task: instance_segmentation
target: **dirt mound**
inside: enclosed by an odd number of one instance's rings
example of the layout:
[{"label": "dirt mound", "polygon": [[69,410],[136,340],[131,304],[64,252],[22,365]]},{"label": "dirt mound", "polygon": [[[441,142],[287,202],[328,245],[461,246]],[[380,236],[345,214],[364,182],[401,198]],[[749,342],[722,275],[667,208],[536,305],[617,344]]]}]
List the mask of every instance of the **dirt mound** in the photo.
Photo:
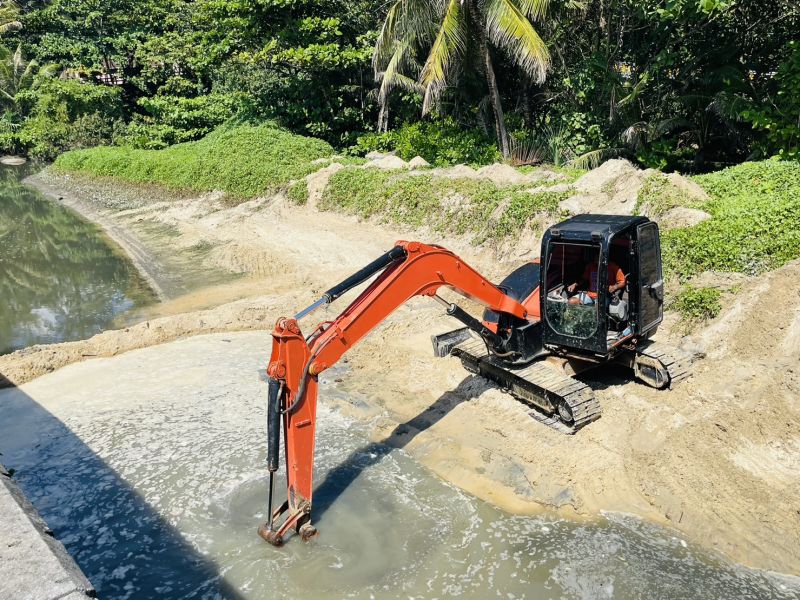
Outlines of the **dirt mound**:
[{"label": "dirt mound", "polygon": [[316,207],[321,198],[324,191],[327,186],[331,176],[345,167],[340,163],[331,163],[331,164],[309,175],[305,179],[307,184],[308,196],[307,205],[313,208]]},{"label": "dirt mound", "polygon": [[711,218],[710,214],[699,209],[680,206],[670,209],[660,217],[653,219],[658,222],[662,230],[666,230],[674,228],[692,227],[702,222]]},{"label": "dirt mound", "polygon": [[377,168],[390,170],[399,169],[405,169],[409,168],[408,163],[401,158],[394,155],[385,155],[374,159],[364,165],[365,168]]},{"label": "dirt mound", "polygon": [[655,172],[651,170],[641,171],[625,159],[613,159],[604,163],[599,167],[579,178],[572,186],[578,193],[560,203],[560,208],[572,214],[592,213],[629,215],[633,214],[639,194],[646,179]]},{"label": "dirt mound", "polygon": [[705,201],[709,199],[707,192],[697,183],[677,173],[670,173],[665,176],[672,186],[680,190],[689,198],[693,200]]},{"label": "dirt mound", "polygon": [[566,176],[560,173],[543,168],[527,172],[523,172],[505,163],[496,163],[484,166],[476,170],[466,165],[460,164],[449,167],[433,169],[429,173],[441,178],[454,179],[487,180],[500,187],[519,185],[532,184],[548,181],[558,181],[565,180]]}]

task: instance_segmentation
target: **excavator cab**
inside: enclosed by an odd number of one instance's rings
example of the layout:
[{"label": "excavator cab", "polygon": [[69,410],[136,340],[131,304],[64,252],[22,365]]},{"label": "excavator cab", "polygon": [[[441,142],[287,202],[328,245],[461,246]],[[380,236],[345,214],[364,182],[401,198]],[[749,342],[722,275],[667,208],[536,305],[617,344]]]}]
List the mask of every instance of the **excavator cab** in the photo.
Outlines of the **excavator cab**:
[{"label": "excavator cab", "polygon": [[[658,226],[644,217],[593,215],[580,215],[547,229],[542,241],[541,256],[540,293],[543,345],[548,349],[596,358],[605,358],[615,353],[625,341],[635,337],[645,339],[654,334],[663,317],[663,283]],[[618,282],[619,272],[624,276],[624,287],[613,293],[609,293],[609,283]]]}]

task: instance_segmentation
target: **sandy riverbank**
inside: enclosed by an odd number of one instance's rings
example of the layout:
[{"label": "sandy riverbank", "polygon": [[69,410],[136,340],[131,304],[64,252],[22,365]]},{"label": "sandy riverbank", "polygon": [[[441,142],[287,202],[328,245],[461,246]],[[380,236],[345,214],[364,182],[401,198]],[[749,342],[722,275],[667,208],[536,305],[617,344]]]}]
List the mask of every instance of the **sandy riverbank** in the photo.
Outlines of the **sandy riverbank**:
[{"label": "sandy riverbank", "polygon": [[[763,308],[778,299],[800,295],[800,264],[792,263],[745,288],[719,318],[693,337],[708,356],[697,364],[694,376],[673,391],[661,392],[627,381],[622,371],[590,380],[604,408],[604,417],[575,436],[563,436],[532,421],[514,400],[466,373],[455,359],[433,360],[428,336],[452,327],[436,304],[420,299],[399,310],[347,356],[352,370],[342,385],[352,392],[352,402],[340,403],[342,411],[372,424],[373,438],[399,444],[438,475],[513,513],[553,509],[574,517],[590,517],[604,510],[629,512],[677,528],[688,537],[748,565],[800,575],[800,387],[800,311],[791,306],[783,311],[787,317],[776,323]],[[154,190],[122,190],[114,183],[43,176],[33,180],[56,197],[90,199],[91,211],[72,205],[93,220],[106,219],[118,231],[143,240],[138,232],[167,231],[175,254],[202,252],[202,267],[242,274],[231,286],[219,285],[161,305],[154,318],[121,331],[107,332],[86,341],[30,349],[0,358],[0,372],[16,384],[88,356],[106,356],[200,332],[270,328],[277,317],[302,307],[333,282],[338,281],[389,248],[396,239],[415,237],[448,246],[490,277],[499,277],[530,256],[539,242],[524,241],[531,250],[516,256],[472,246],[467,240],[441,239],[426,231],[400,231],[336,214],[291,206],[281,198],[259,199],[231,208],[213,193],[197,198],[168,196]],[[334,317],[331,309],[313,320]],[[669,327],[663,328],[661,339],[669,338]]]}]

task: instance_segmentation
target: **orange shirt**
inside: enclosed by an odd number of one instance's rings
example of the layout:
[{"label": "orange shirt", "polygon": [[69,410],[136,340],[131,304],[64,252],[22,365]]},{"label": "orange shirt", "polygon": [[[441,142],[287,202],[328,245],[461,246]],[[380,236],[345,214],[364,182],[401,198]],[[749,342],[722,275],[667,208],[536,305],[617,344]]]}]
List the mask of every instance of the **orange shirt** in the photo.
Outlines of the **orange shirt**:
[{"label": "orange shirt", "polygon": [[[598,294],[598,281],[597,272],[598,264],[593,262],[587,265],[584,271],[583,280],[589,282],[589,286],[588,295],[592,298],[597,298]],[[609,261],[608,266],[608,270],[607,287],[616,284],[624,284],[626,280],[625,275],[618,265],[613,262]]]}]

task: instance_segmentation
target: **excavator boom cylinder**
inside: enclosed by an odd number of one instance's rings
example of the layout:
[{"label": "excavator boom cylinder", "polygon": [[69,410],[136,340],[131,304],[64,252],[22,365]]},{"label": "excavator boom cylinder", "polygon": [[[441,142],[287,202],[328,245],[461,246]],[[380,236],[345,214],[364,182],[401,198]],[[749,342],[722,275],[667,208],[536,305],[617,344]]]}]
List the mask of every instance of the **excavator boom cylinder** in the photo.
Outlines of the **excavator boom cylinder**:
[{"label": "excavator boom cylinder", "polygon": [[299,320],[312,312],[322,305],[330,304],[348,291],[361,284],[375,274],[383,270],[391,264],[406,257],[406,249],[400,245],[393,248],[358,271],[324,293],[322,297],[305,309],[301,311],[295,316],[295,320]]}]

